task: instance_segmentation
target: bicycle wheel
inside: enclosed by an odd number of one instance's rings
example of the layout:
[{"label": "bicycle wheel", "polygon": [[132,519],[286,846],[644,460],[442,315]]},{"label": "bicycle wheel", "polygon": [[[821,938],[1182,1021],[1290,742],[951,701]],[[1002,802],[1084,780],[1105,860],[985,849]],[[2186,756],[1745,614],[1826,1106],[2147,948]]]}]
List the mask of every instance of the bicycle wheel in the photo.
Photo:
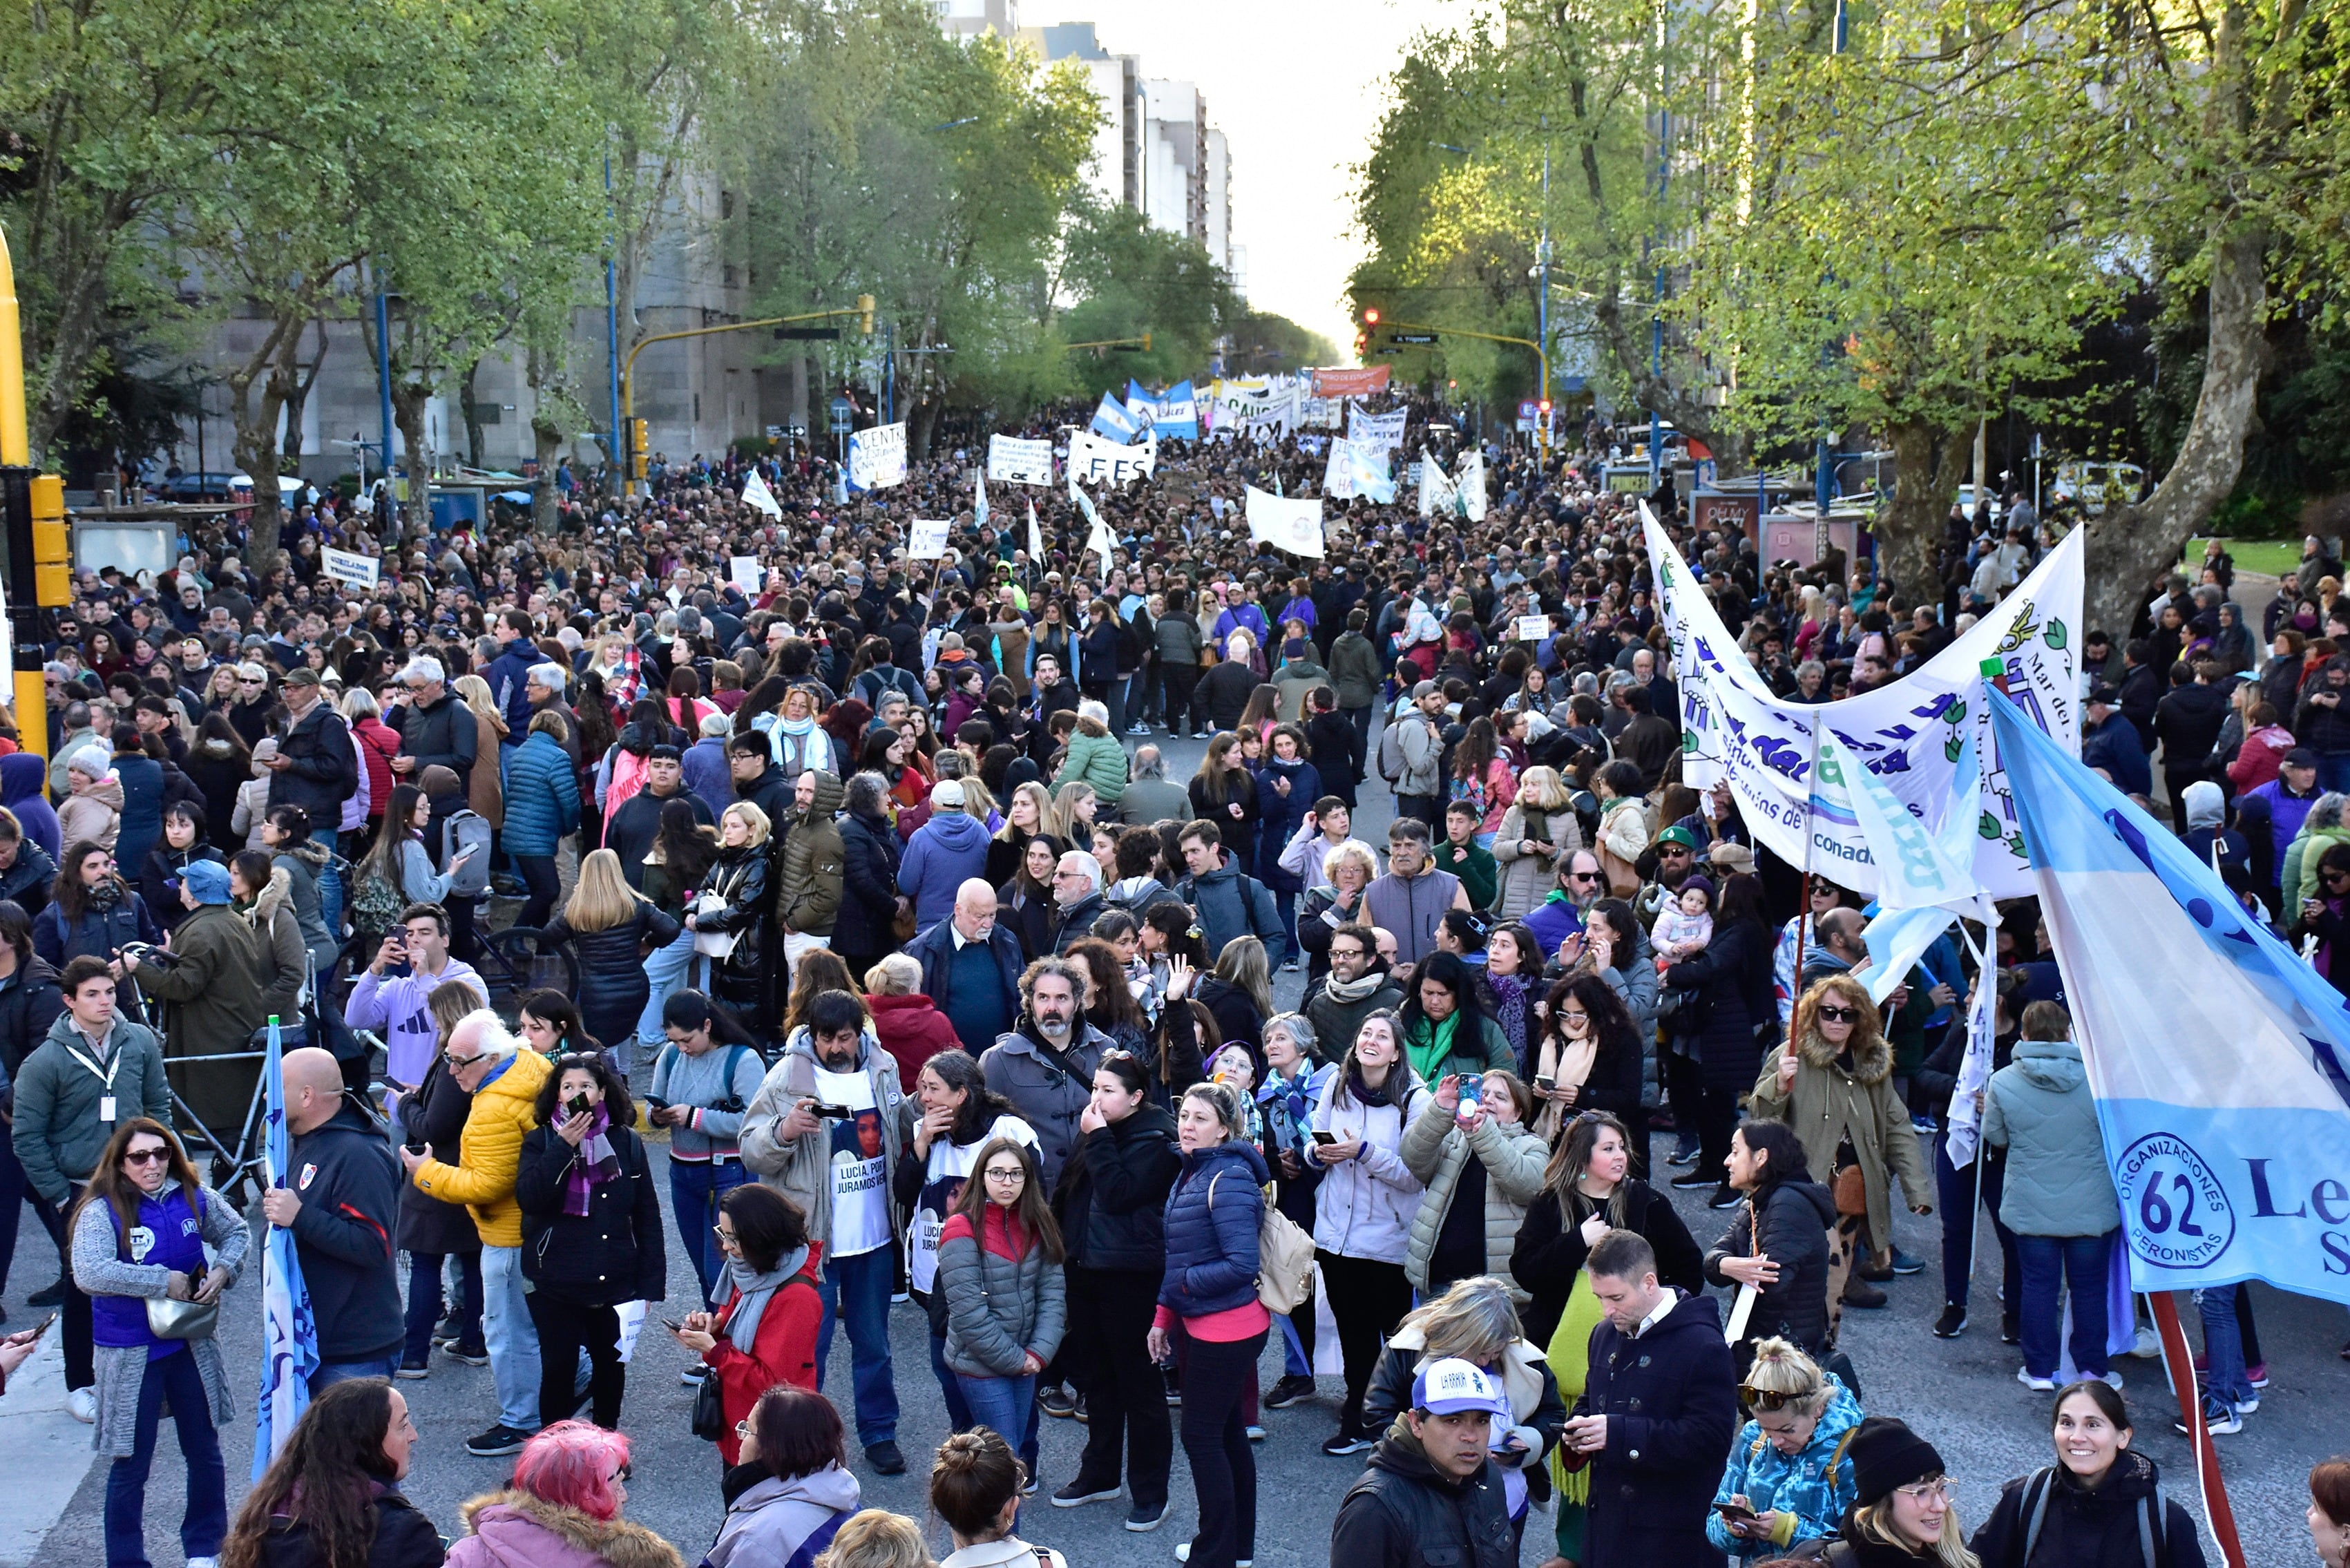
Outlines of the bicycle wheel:
[{"label": "bicycle wheel", "polygon": [[568,946],[548,941],[544,931],[536,928],[510,927],[486,939],[476,968],[487,990],[492,1006],[510,1026],[518,1016],[520,997],[536,989],[552,988],[569,997],[577,995],[578,975],[575,959]]}]

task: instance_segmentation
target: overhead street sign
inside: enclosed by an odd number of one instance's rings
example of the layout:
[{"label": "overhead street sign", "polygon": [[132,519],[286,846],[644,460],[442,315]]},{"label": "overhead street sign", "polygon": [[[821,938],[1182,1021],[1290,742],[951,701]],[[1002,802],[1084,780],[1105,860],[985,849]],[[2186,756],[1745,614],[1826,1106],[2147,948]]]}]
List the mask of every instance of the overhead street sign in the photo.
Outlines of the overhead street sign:
[{"label": "overhead street sign", "polygon": [[1397,332],[1389,334],[1389,342],[1399,345],[1427,345],[1435,343],[1439,340],[1436,333],[1405,332]]},{"label": "overhead street sign", "polygon": [[837,327],[786,327],[774,329],[774,337],[778,340],[837,341],[841,335]]}]

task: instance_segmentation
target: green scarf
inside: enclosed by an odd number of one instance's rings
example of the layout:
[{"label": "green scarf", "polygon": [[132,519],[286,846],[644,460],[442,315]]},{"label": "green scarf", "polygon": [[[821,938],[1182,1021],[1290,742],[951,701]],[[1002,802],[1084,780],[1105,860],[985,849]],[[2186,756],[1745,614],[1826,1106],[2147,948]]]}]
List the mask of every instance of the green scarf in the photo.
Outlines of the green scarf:
[{"label": "green scarf", "polygon": [[1452,1054],[1452,1044],[1460,1016],[1457,1011],[1430,1027],[1423,1018],[1422,1024],[1407,1043],[1407,1054],[1416,1074],[1425,1083],[1433,1085],[1440,1075],[1440,1068]]}]

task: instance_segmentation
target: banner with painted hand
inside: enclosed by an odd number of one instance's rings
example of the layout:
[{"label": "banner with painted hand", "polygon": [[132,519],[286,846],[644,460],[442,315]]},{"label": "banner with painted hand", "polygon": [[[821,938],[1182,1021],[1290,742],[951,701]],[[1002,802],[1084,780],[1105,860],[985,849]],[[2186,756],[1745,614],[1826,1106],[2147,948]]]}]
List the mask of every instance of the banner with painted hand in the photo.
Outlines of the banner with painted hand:
[{"label": "banner with painted hand", "polygon": [[902,484],[907,477],[907,427],[903,421],[857,431],[849,435],[846,480],[850,491],[865,491]]},{"label": "banner with painted hand", "polygon": [[2207,863],[2035,725],[2035,718],[1994,693],[1988,703],[2041,908],[2052,938],[2116,1192],[2133,1290],[2152,1293],[2261,1279],[2283,1291],[2350,1303],[2350,1014],[2339,992],[2240,904]]},{"label": "banner with painted hand", "polygon": [[1055,482],[1053,445],[1049,440],[1025,440],[998,433],[991,435],[986,476],[992,482],[1048,486]]},{"label": "banner with painted hand", "polygon": [[1322,500],[1318,498],[1286,499],[1248,485],[1245,492],[1247,519],[1251,536],[1294,555],[1319,558],[1325,556]]},{"label": "banner with painted hand", "polygon": [[[1990,739],[1980,666],[1987,657],[2002,660],[2009,688],[2064,749],[2078,753],[2078,704],[2074,648],[2083,610],[2082,538],[2076,530],[1992,611],[1912,675],[1835,703],[1815,706],[1784,703],[1763,683],[1644,505],[1644,530],[1679,692],[1683,780],[1700,791],[1725,778],[1755,839],[1794,866],[1805,865],[1813,726],[1819,722],[1929,831],[1940,827],[1957,794],[1960,763],[1970,739],[1980,766],[1973,799],[1975,884],[1995,898],[2029,896],[2033,888],[2006,774]],[[1880,873],[1867,838],[1855,827],[1826,820],[1810,824],[1809,865],[1839,884],[1873,898],[1880,892]]]},{"label": "banner with painted hand", "polygon": [[1155,470],[1158,453],[1156,434],[1147,434],[1141,441],[1129,445],[1102,439],[1085,431],[1073,433],[1068,462],[1068,478],[1092,484],[1119,487],[1138,479],[1148,479]]},{"label": "banner with painted hand", "polygon": [[1403,444],[1408,410],[1400,408],[1379,414],[1370,414],[1357,405],[1351,410],[1347,430],[1347,439],[1369,448],[1376,448],[1383,452],[1399,449]]}]

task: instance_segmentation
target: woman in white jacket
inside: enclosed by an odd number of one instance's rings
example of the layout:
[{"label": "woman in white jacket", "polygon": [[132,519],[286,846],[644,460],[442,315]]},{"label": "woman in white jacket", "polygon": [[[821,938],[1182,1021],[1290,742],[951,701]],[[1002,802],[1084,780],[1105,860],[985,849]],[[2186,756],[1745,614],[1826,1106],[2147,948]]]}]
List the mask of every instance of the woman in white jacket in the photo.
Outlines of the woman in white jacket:
[{"label": "woman in white jacket", "polygon": [[1315,1107],[1307,1159],[1326,1171],[1316,1193],[1315,1252],[1342,1348],[1347,1388],[1339,1431],[1322,1446],[1326,1455],[1345,1456],[1368,1449],[1374,1438],[1363,1429],[1364,1400],[1384,1337],[1393,1332],[1413,1303],[1405,1265],[1411,1227],[1424,1189],[1400,1156],[1403,1135],[1428,1092],[1403,1058],[1400,1027],[1393,1012],[1382,1010],[1368,1014]]}]

